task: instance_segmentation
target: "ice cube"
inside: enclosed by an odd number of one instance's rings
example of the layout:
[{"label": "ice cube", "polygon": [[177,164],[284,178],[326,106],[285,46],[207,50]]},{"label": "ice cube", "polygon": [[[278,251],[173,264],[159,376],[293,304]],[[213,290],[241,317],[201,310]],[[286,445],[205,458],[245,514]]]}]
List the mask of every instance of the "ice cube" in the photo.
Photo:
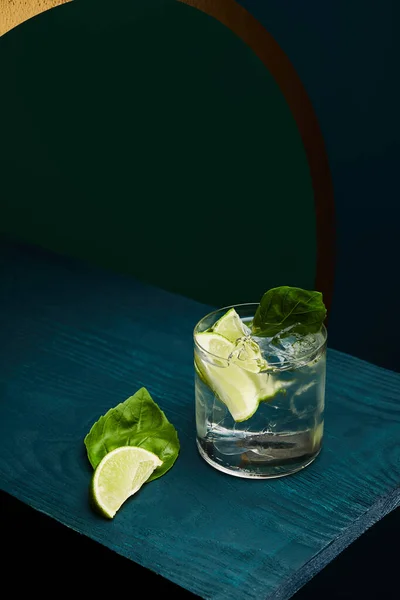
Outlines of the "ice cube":
[{"label": "ice cube", "polygon": [[300,359],[307,356],[319,347],[319,341],[317,336],[311,333],[304,336],[299,336],[294,342],[291,347],[292,357],[295,359]]},{"label": "ice cube", "polygon": [[253,340],[257,342],[262,352],[264,358],[270,363],[288,363],[301,360],[304,357],[308,357],[310,353],[318,348],[321,343],[320,334],[302,334],[295,331],[296,325],[292,325],[271,338],[263,337],[257,337],[253,336]]},{"label": "ice cube", "polygon": [[258,352],[258,348],[254,341],[250,337],[244,336],[236,340],[234,348],[229,357],[230,361],[232,358],[235,360],[245,361],[253,359],[257,356]]},{"label": "ice cube", "polygon": [[242,367],[242,368],[251,372],[258,372],[267,366],[262,358],[259,347],[255,341],[249,336],[243,336],[235,342],[234,348],[228,358],[229,363],[235,363]]}]

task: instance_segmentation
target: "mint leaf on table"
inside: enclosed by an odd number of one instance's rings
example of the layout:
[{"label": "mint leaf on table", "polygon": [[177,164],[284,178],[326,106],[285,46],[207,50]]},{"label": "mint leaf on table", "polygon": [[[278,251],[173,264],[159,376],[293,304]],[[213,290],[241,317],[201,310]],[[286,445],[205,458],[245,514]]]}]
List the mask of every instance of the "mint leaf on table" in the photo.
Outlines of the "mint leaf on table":
[{"label": "mint leaf on table", "polygon": [[251,326],[253,334],[262,337],[272,337],[291,326],[291,332],[295,331],[301,333],[315,333],[319,331],[326,317],[327,311],[323,302],[322,293],[317,291],[310,291],[295,287],[285,286],[269,289],[263,296],[258,307]]},{"label": "mint leaf on table", "polygon": [[173,465],[179,454],[180,445],[176,429],[168,420],[164,413],[154,401],[146,388],[142,387],[132,396],[108,411],[105,415],[101,416],[89,431],[84,440],[89,460],[94,470],[106,454],[120,446],[132,446],[141,447],[156,454],[164,463],[154,471],[148,481],[156,479],[168,471]]}]

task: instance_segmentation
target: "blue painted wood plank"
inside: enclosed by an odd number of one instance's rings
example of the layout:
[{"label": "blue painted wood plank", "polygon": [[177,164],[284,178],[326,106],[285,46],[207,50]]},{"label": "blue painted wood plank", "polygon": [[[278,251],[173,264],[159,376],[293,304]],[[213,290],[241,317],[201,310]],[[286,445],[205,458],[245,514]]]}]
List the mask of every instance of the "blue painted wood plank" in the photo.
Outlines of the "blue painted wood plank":
[{"label": "blue painted wood plank", "polygon": [[[267,481],[240,480],[213,470],[198,455],[195,443],[194,404],[191,332],[196,321],[209,307],[121,276],[33,248],[3,243],[0,256],[0,488],[38,510],[207,600],[286,599],[371,525],[400,504],[400,375],[337,351],[328,349],[326,432],[324,448],[316,462],[301,473],[279,480]],[[113,521],[105,521],[92,512],[87,501],[91,470],[82,440],[96,418],[144,385],[178,430],[182,450],[173,468],[165,476],[143,487],[123,508]]]}]

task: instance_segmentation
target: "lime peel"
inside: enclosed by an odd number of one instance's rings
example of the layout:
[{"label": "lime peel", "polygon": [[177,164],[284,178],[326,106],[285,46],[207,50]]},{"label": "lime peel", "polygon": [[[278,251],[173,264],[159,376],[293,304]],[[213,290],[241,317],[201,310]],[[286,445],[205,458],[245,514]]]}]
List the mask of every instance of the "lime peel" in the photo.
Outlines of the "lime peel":
[{"label": "lime peel", "polygon": [[234,355],[235,344],[218,333],[211,331],[196,334],[195,339],[200,349],[199,358],[195,363],[203,379],[217,396],[227,407],[236,422],[242,422],[254,415],[261,401],[270,400],[278,393],[282,391],[280,384],[268,373],[253,373],[239,365],[239,362],[244,364],[245,361],[231,360]]},{"label": "lime peel", "polygon": [[91,483],[91,500],[98,512],[111,520],[126,500],[137,492],[149,478],[155,469],[162,465],[162,461],[153,453],[140,447],[130,446],[120,446],[105,455],[94,471]]}]

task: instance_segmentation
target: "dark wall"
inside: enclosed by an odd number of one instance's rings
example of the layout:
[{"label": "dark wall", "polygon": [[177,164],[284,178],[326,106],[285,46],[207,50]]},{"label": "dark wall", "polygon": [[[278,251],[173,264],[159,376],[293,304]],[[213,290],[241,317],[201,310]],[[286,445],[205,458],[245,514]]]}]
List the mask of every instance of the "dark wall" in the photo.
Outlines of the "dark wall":
[{"label": "dark wall", "polygon": [[[65,253],[75,255],[214,305],[257,300],[269,286],[286,284],[312,288],[316,283],[317,237],[313,183],[299,129],[279,86],[252,50],[216,19],[172,0],[155,0],[151,3],[117,2],[111,15],[108,2],[77,0],[27,21],[0,39],[1,80],[6,93],[1,95],[0,110],[2,114],[0,232]],[[367,0],[310,2],[244,0],[240,3],[263,24],[287,55],[310,97],[324,137],[334,184],[336,219],[336,267],[329,327],[330,345],[390,368],[400,369],[396,340],[400,333],[396,309],[399,286],[397,275],[397,219],[400,124],[398,115],[399,93],[396,74],[399,45],[395,30],[397,3],[384,0],[379,4]]]},{"label": "dark wall", "polygon": [[242,4],[258,18],[286,51],[303,82],[312,101],[324,135],[334,183],[336,219],[337,249],[334,296],[329,325],[330,342],[332,346],[393,369],[400,370],[400,353],[397,346],[400,335],[400,320],[396,313],[397,300],[400,295],[400,280],[398,276],[400,199],[399,176],[400,154],[400,96],[399,73],[400,39],[399,35],[400,5],[396,0],[350,0],[310,0],[303,2],[288,0],[272,0],[265,2],[254,0],[241,0]]},{"label": "dark wall", "polygon": [[314,198],[307,160],[296,123],[275,80],[250,48],[220,22],[193,8],[173,1],[155,0],[138,11],[131,2],[121,16],[110,21],[107,14],[87,9],[88,3],[71,3],[38,16],[5,35],[0,50],[4,63],[3,77],[8,93],[1,112],[7,115],[3,144],[5,170],[2,230],[67,254],[73,254],[134,275],[171,290],[217,305],[257,300],[268,287],[290,281],[294,285],[314,287],[316,246]]}]

